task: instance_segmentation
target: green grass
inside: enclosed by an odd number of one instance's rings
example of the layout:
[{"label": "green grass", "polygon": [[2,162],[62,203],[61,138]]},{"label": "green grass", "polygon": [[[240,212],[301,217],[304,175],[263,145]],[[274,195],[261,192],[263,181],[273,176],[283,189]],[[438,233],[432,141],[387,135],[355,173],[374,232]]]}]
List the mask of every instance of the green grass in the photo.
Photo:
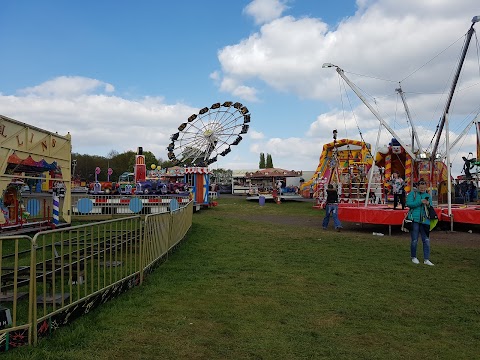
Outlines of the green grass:
[{"label": "green grass", "polygon": [[37,347],[15,349],[0,356],[5,359],[334,359],[474,359],[480,354],[480,285],[478,280],[480,264],[480,251],[436,243],[432,236],[432,259],[438,264],[434,268],[410,263],[408,234],[373,238],[371,233],[347,231],[340,233],[321,230],[320,224],[324,211],[313,210],[311,202],[268,203],[262,207],[243,198],[219,198],[219,206],[194,214],[192,228],[182,246],[147,279],[144,285],[136,288],[40,341]]}]

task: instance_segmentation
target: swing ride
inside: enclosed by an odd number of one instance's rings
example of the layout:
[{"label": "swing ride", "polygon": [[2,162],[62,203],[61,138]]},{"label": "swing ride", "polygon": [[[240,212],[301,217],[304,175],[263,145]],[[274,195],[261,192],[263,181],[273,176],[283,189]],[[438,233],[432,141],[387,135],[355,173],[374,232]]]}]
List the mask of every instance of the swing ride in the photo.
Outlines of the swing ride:
[{"label": "swing ride", "polygon": [[216,162],[219,156],[225,157],[231,151],[231,147],[239,144],[242,139],[242,135],[247,133],[249,128],[250,116],[248,108],[239,102],[226,101],[222,105],[220,102],[212,104],[210,107],[205,107],[200,110],[198,114],[193,114],[183,123],[178,128],[178,132],[171,135],[171,142],[167,148],[168,152],[167,157],[176,165],[198,166],[204,167]]},{"label": "swing ride", "polygon": [[340,198],[344,201],[348,201],[352,202],[364,199],[366,192],[367,178],[366,176],[371,167],[373,162],[373,158],[370,151],[370,144],[358,140],[344,139],[337,140],[337,131],[333,130],[334,141],[324,145],[320,158],[319,164],[313,177],[301,186],[301,192],[304,197],[309,197],[310,193],[313,193],[312,197],[316,200],[315,207],[324,207],[326,199],[326,186],[331,183],[337,185]]},{"label": "swing ride", "polygon": [[247,107],[238,102],[226,101],[222,103],[218,102],[199,110],[198,114],[193,114],[178,127],[178,131],[170,136],[171,142],[167,148],[167,157],[174,165],[185,167],[186,181],[196,205],[209,205],[210,172],[208,166],[217,161],[219,156],[225,157],[232,150],[232,146],[238,145],[242,141],[242,136],[248,132],[251,115]]},{"label": "swing ride", "polygon": [[[380,123],[375,150],[375,158],[371,157],[370,146],[363,141],[344,140],[336,141],[337,131],[333,133],[334,141],[324,146],[318,167],[314,177],[301,188],[302,194],[313,188],[317,207],[324,207],[325,187],[331,183],[337,186],[340,200],[339,216],[342,221],[361,223],[392,225],[400,225],[407,210],[395,210],[388,206],[389,179],[393,172],[398,172],[401,177],[405,179],[405,191],[410,192],[421,177],[429,182],[429,191],[441,221],[450,221],[453,230],[453,222],[476,224],[480,224],[479,206],[452,206],[452,185],[450,151],[458,142],[460,137],[466,134],[472,125],[476,123],[477,135],[477,152],[480,153],[480,127],[477,116],[454,142],[450,145],[448,127],[449,111],[452,100],[474,30],[474,24],[480,20],[480,16],[475,16],[468,31],[447,101],[435,135],[435,142],[429,153],[423,149],[411,118],[408,106],[401,88],[396,89],[402,99],[411,127],[412,134],[411,145],[404,141],[367,100],[360,90],[345,74],[344,69],[330,63],[324,63],[323,68],[334,68],[338,74],[376,118]],[[382,128],[386,128],[393,138],[388,147],[379,148],[379,139]],[[467,177],[474,165],[480,165],[478,158],[464,159],[465,163],[464,171]],[[361,154],[360,162],[354,161],[353,156],[355,150]],[[439,148],[440,140],[445,141],[445,150],[442,154]],[[364,180],[358,181],[363,170]],[[356,193],[351,191],[356,185],[358,189]],[[359,146],[362,150],[354,149],[353,145]],[[369,149],[367,154],[363,149]],[[447,205],[441,204],[446,200]]]}]

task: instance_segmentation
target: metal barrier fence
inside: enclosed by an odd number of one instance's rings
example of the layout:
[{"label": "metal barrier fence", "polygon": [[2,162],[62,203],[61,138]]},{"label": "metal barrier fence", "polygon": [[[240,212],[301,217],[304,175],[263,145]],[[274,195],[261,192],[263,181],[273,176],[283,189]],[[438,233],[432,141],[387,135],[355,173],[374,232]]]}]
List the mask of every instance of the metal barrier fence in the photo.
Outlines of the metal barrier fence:
[{"label": "metal barrier fence", "polygon": [[184,238],[192,223],[193,207],[193,203],[190,203],[192,207],[192,211],[186,211],[182,208],[172,211],[172,217],[168,220],[164,217],[153,215],[147,215],[145,218],[145,231],[144,254],[143,263],[145,272],[151,271],[174,247]]},{"label": "metal barrier fence", "polygon": [[170,212],[148,215],[143,218],[139,215],[40,232],[32,238],[28,236],[16,236],[0,237],[0,283],[0,351],[28,344],[36,344],[39,336],[44,336],[133,287],[142,283],[144,276],[154,269],[185,236],[192,225],[193,203],[189,202],[186,206],[180,207]]},{"label": "metal barrier fence", "polygon": [[[32,240],[29,236],[23,235],[18,236],[8,236],[0,238],[0,269],[1,267],[0,280],[1,287],[0,294],[0,349],[3,349],[3,343],[5,343],[7,351],[10,343],[10,334],[27,339],[29,344],[31,343],[32,333],[32,315],[29,304],[33,301],[32,297],[33,289],[32,284],[29,280],[29,269],[34,266],[33,257],[31,256]],[[5,306],[5,304],[10,304],[10,306]]]},{"label": "metal barrier fence", "polygon": [[106,195],[84,194],[72,194],[72,217],[79,219],[109,219],[122,216],[129,216],[137,214],[146,215],[170,212],[172,201],[175,205],[184,206],[190,202],[189,196],[182,196],[173,194],[169,195]]}]

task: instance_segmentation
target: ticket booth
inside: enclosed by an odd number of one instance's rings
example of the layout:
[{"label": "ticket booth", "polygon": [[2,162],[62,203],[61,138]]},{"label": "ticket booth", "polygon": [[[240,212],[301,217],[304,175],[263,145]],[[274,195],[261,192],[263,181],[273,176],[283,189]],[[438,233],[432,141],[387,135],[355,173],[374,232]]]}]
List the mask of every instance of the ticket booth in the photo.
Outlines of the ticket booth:
[{"label": "ticket booth", "polygon": [[203,205],[208,206],[209,202],[210,173],[207,167],[187,167],[185,170],[185,181],[188,185],[194,201],[194,205]]}]

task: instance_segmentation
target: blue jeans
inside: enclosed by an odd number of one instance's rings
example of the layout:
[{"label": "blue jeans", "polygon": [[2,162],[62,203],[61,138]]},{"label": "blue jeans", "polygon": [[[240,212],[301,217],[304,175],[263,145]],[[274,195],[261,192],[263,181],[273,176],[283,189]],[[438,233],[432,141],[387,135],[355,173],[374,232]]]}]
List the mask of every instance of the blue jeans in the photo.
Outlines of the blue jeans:
[{"label": "blue jeans", "polygon": [[429,225],[422,224],[417,222],[412,222],[412,229],[410,233],[411,235],[411,256],[412,258],[416,257],[417,249],[418,237],[420,233],[422,239],[423,245],[424,260],[429,260],[430,252],[429,230]]},{"label": "blue jeans", "polygon": [[338,204],[327,204],[326,207],[326,214],[323,220],[323,225],[322,223],[323,228],[327,228],[330,219],[330,215],[332,215],[335,228],[341,228],[342,226],[340,221],[338,218]]}]

